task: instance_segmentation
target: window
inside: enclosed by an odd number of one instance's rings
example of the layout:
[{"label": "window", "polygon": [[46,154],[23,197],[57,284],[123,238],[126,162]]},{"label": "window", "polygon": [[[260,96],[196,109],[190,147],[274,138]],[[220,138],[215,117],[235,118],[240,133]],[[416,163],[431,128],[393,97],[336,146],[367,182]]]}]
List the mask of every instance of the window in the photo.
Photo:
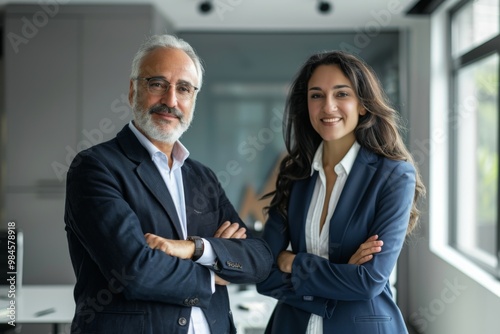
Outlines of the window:
[{"label": "window", "polygon": [[499,166],[498,162],[499,150],[499,60],[500,46],[499,23],[499,0],[462,1],[451,13],[451,32],[452,78],[454,86],[453,108],[450,123],[450,130],[453,137],[451,151],[452,171],[450,179],[452,197],[450,242],[453,247],[493,274],[498,275],[500,250],[499,223]]},{"label": "window", "polygon": [[453,16],[452,22],[453,36],[453,53],[456,57],[473,48],[478,46],[484,42],[497,35],[499,30],[498,4],[498,0],[478,0],[474,1],[465,1],[465,5],[459,8]]}]

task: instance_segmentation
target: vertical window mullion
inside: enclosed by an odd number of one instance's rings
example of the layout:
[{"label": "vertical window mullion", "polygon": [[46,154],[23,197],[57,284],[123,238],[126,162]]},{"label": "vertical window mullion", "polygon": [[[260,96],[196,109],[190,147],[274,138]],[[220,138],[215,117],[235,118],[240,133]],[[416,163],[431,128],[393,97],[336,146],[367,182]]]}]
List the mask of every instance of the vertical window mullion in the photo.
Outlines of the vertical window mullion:
[{"label": "vertical window mullion", "polygon": [[[496,278],[500,279],[500,134],[497,138],[497,153],[499,161],[498,163],[499,165],[497,169],[497,198],[496,209],[497,213],[496,228],[497,232],[496,241],[496,255],[497,263],[496,274]],[[497,106],[497,115],[498,113],[497,122],[497,129],[500,129],[500,97]],[[497,96],[500,96],[500,83],[497,88]],[[497,74],[500,79],[500,65]],[[500,45],[497,50],[500,55]]]},{"label": "vertical window mullion", "polygon": [[450,159],[449,208],[450,218],[448,244],[500,279],[500,176],[498,158],[500,154],[500,139],[498,135],[500,127],[500,88],[498,84],[500,76],[499,52],[500,48],[499,16],[500,6],[498,0],[461,1],[450,13],[449,19],[450,45],[449,51],[450,63],[450,81],[452,86],[450,98],[452,108],[449,113],[450,148],[449,155]]}]

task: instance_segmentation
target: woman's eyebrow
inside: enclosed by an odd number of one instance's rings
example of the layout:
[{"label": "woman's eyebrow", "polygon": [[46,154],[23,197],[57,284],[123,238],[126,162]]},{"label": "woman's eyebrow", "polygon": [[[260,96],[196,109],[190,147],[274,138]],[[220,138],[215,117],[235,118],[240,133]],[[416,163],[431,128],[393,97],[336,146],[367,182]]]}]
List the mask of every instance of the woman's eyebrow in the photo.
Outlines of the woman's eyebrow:
[{"label": "woman's eyebrow", "polygon": [[[352,89],[349,85],[343,84],[339,84],[341,85],[336,85],[331,88],[334,89],[338,89],[347,88]],[[311,87],[308,89],[309,91],[314,90],[323,90],[319,87],[313,86],[315,87]]]}]

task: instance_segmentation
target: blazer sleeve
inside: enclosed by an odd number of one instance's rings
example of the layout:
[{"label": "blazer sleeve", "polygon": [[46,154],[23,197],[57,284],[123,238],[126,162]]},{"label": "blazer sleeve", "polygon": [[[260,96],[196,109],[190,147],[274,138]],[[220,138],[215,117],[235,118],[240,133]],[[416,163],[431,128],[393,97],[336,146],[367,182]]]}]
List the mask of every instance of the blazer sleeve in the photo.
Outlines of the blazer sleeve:
[{"label": "blazer sleeve", "polygon": [[275,298],[278,302],[282,302],[307,312],[328,318],[332,316],[336,301],[318,296],[312,299],[294,292],[292,281],[292,276],[281,271],[275,263],[280,252],[287,249],[290,240],[288,229],[288,222],[274,210],[270,210],[263,234],[263,238],[270,246],[273,256],[274,263],[268,278],[264,281],[257,284],[256,286],[259,293]]},{"label": "blazer sleeve", "polygon": [[207,241],[209,241],[216,255],[216,262],[214,266],[209,268],[222,278],[232,283],[245,284],[253,284],[264,280],[269,274],[273,261],[270,249],[266,242],[260,238],[254,238],[228,199],[215,174],[210,170],[208,170],[210,179],[216,186],[218,197],[219,225],[226,221],[237,222],[247,229],[247,239],[226,239],[222,238],[206,237]]},{"label": "blazer sleeve", "polygon": [[[111,286],[117,276],[121,278],[124,287],[123,293],[126,298],[132,300],[152,300],[185,306],[186,299],[196,297],[199,301],[198,306],[204,308],[209,305],[212,294],[210,273],[208,269],[189,260],[183,260],[168,255],[161,251],[151,249],[146,243],[139,219],[123,196],[134,196],[129,193],[124,195],[123,182],[118,182],[118,177],[94,155],[81,153],[75,159],[68,173],[67,184],[65,221],[66,221],[68,233],[73,234],[83,248],[70,247],[73,256],[88,261],[88,255]],[[79,268],[75,267],[76,274],[81,276],[93,274],[79,272]],[[151,199],[145,198],[141,200],[146,202]]]},{"label": "blazer sleeve", "polygon": [[[378,234],[380,240],[385,241],[381,252],[375,255],[372,260],[362,265],[339,264],[309,253],[298,253],[293,263],[291,279],[293,291],[299,296],[320,296],[331,299],[348,301],[357,300],[367,300],[379,295],[386,286],[401,250],[406,234],[415,188],[415,170],[409,163],[400,162],[391,170],[384,171],[381,175],[387,175],[385,182],[381,182],[380,190],[370,195],[370,204],[362,202],[355,215],[356,222],[350,222],[351,225],[358,223],[368,228],[368,236]],[[352,226],[353,231],[363,234],[363,229]],[[348,259],[352,254],[349,254],[344,258]],[[370,211],[373,206],[373,215]]]}]

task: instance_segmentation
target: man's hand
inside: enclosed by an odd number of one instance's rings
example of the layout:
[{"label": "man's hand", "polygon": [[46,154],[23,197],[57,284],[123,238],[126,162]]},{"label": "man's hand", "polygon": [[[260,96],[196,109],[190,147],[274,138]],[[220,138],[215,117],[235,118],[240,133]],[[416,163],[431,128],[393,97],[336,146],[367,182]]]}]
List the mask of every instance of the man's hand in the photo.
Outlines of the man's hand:
[{"label": "man's hand", "polygon": [[169,255],[183,259],[191,259],[193,255],[195,250],[195,246],[193,241],[187,240],[175,240],[163,238],[159,236],[149,233],[145,234],[146,241],[150,248],[160,250],[164,252]]},{"label": "man's hand", "polygon": [[227,238],[246,239],[246,228],[242,227],[240,227],[238,223],[232,223],[228,221],[226,221],[220,226],[216,232],[215,231],[214,237],[219,238]]},{"label": "man's hand", "polygon": [[[246,228],[240,227],[238,223],[231,223],[230,221],[226,221],[217,230],[214,235],[215,238],[223,238],[230,239],[228,238],[242,239],[246,239],[247,235],[246,234]],[[231,283],[223,279],[215,274],[215,285],[228,285]]]},{"label": "man's hand", "polygon": [[360,265],[365,263],[369,261],[373,258],[373,254],[379,253],[382,249],[383,241],[377,240],[379,235],[374,235],[369,238],[362,244],[361,244],[356,253],[352,255],[348,263],[349,264],[353,264]]}]

